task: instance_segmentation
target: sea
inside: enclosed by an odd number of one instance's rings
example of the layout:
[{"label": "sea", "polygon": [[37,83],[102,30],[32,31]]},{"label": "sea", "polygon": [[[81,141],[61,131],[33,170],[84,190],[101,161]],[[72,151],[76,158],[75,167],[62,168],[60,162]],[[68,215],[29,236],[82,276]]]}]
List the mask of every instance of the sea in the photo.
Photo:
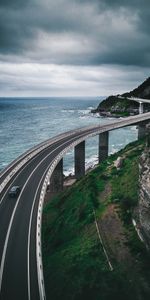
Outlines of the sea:
[{"label": "sea", "polygon": [[[103,97],[65,97],[33,98],[27,97],[29,98],[0,98],[0,171],[2,170],[10,163],[20,155],[30,148],[48,139],[66,131],[76,128],[78,128],[90,125],[100,125],[112,122],[112,118],[108,118],[100,117],[99,114],[92,114],[91,109],[95,108],[102,101]],[[127,144],[137,139],[137,129],[135,125],[121,129],[111,131],[109,137],[109,154],[114,153],[123,148]],[[86,169],[94,166],[98,161],[98,137],[92,137],[86,141]],[[64,158],[64,173],[66,176],[74,173],[74,151],[70,150]]]}]

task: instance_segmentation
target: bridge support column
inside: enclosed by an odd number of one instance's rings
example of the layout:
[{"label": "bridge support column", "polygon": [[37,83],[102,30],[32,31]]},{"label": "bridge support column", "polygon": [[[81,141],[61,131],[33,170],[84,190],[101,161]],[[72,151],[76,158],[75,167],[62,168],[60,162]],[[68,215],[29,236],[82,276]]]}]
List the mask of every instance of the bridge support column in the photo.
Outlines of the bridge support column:
[{"label": "bridge support column", "polygon": [[76,179],[80,179],[81,177],[85,175],[85,141],[82,142],[75,147],[75,177]]},{"label": "bridge support column", "polygon": [[53,173],[50,180],[50,191],[56,193],[54,192],[59,192],[63,190],[63,159],[60,160],[60,161],[53,172]]},{"label": "bridge support column", "polygon": [[99,136],[99,163],[100,163],[108,157],[108,153],[109,139],[109,133],[108,131],[106,132],[100,133]]},{"label": "bridge support column", "polygon": [[145,137],[146,133],[146,124],[144,123],[139,123],[138,128],[138,139],[140,139],[144,137]]},{"label": "bridge support column", "polygon": [[139,102],[139,114],[143,114],[144,109],[143,106],[144,105],[143,102]]}]

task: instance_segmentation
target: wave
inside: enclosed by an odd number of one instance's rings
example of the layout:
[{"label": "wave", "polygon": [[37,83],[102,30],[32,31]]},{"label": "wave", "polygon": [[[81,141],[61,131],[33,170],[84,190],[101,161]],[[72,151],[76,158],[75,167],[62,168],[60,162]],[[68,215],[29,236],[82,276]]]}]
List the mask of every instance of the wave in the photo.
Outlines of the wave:
[{"label": "wave", "polygon": [[63,172],[66,177],[70,175],[73,175],[74,173],[74,168],[69,168],[66,170],[65,168]]},{"label": "wave", "polygon": [[[30,108],[31,112],[33,110],[45,110],[50,109],[50,106],[40,106],[36,107],[32,107]],[[28,108],[26,108],[24,109],[28,111]]]},{"label": "wave", "polygon": [[90,110],[88,109],[83,109],[76,111],[80,114],[89,114]]},{"label": "wave", "polygon": [[[86,171],[92,168],[96,165],[98,164],[98,159],[97,155],[93,155],[92,157],[86,159],[85,162],[85,169]],[[67,169],[64,169],[64,172],[63,172],[65,176],[74,175],[74,167],[71,167]]]},{"label": "wave", "polygon": [[90,106],[89,105],[88,110],[91,110],[95,108],[96,107]]},{"label": "wave", "polygon": [[77,110],[69,109],[62,109],[61,112],[66,113],[66,112],[69,113],[73,113]]},{"label": "wave", "polygon": [[98,156],[97,155],[93,155],[92,157],[91,155],[91,158],[86,159],[85,164],[85,169],[87,170],[94,167],[94,166],[98,164]]}]

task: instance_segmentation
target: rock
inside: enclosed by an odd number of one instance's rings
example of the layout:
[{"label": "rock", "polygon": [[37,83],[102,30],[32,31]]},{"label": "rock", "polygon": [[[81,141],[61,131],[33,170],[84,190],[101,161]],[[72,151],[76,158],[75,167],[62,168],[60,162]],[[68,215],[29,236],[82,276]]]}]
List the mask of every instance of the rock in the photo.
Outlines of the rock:
[{"label": "rock", "polygon": [[114,166],[118,169],[120,169],[122,167],[123,163],[123,158],[122,157],[118,157],[116,161],[114,161]]},{"label": "rock", "polygon": [[139,190],[140,188],[139,197],[139,209],[138,207],[139,213],[139,220],[143,236],[144,236],[146,243],[150,248],[150,149],[145,149],[144,153],[141,156],[139,163]]}]

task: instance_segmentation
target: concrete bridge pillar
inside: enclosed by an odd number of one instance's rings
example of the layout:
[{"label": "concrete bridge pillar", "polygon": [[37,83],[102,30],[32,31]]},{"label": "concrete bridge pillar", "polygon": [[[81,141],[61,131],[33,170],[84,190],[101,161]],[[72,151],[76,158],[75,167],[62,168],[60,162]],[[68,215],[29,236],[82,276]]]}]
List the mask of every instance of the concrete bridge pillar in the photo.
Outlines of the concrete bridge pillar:
[{"label": "concrete bridge pillar", "polygon": [[54,192],[59,192],[63,190],[63,158],[62,158],[54,170],[50,180],[50,191],[56,193]]},{"label": "concrete bridge pillar", "polygon": [[145,137],[146,133],[146,123],[139,123],[138,126],[138,139],[140,139],[144,137]]},{"label": "concrete bridge pillar", "polygon": [[144,105],[143,102],[139,102],[139,114],[143,114],[144,109],[143,106]]},{"label": "concrete bridge pillar", "polygon": [[82,142],[75,147],[75,177],[76,179],[80,179],[81,177],[85,175],[85,141]]},{"label": "concrete bridge pillar", "polygon": [[99,136],[99,163],[100,163],[108,157],[108,153],[109,139],[109,133],[108,131],[106,132],[100,133]]}]

